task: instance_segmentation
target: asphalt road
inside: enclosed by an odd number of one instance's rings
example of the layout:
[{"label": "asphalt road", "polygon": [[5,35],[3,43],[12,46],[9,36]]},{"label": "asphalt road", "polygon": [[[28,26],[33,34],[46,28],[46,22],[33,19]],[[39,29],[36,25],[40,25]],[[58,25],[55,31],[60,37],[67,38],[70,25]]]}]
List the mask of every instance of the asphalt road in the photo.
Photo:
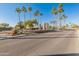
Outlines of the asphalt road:
[{"label": "asphalt road", "polygon": [[4,55],[9,56],[7,55],[12,56],[10,55],[15,56],[33,56],[37,55],[35,56],[44,55],[52,55],[57,54],[61,54],[65,53],[63,54],[72,53],[79,53],[79,33],[78,35],[79,31],[77,30],[72,30],[70,31],[63,31],[55,32],[51,32],[40,34],[31,35],[27,36],[19,37],[21,39],[10,39],[0,40],[0,55]]}]

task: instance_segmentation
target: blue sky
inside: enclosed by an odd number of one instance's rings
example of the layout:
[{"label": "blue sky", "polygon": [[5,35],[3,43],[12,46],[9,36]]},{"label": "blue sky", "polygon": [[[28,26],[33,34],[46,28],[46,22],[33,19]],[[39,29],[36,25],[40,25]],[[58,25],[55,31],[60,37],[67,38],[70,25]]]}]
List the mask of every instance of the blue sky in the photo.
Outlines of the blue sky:
[{"label": "blue sky", "polygon": [[[33,13],[35,12],[33,11],[40,10],[41,13],[42,11],[43,15],[44,16],[40,16],[40,20],[38,21],[41,23],[47,22],[51,23],[49,22],[55,18],[52,17],[54,17],[51,13],[51,11],[52,7],[56,7],[57,8],[59,4],[55,3],[35,3],[31,4],[25,3],[3,3],[1,4],[0,2],[0,23],[8,23],[13,26],[18,22],[18,15],[16,11],[17,6],[18,7],[22,8],[20,7],[25,6],[27,9],[29,4],[32,8],[32,10],[31,14],[32,14],[31,18],[34,18]],[[73,23],[79,24],[79,5],[77,2],[76,4],[72,3],[73,4],[69,3],[65,3],[64,5],[63,3],[64,14],[65,14],[69,17],[66,19],[66,23],[72,22]],[[29,19],[29,12],[27,12],[26,15],[26,20]],[[21,20],[23,20],[23,13],[21,13]]]}]

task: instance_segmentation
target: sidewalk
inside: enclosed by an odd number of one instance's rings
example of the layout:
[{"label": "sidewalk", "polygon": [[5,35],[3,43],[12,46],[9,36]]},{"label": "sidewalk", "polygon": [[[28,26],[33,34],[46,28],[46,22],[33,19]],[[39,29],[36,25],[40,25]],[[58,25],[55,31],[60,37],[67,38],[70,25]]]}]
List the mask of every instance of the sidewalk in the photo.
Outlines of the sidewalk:
[{"label": "sidewalk", "polygon": [[19,38],[25,36],[36,35],[38,34],[36,33],[27,33],[29,34],[25,34],[13,35],[14,36],[10,35],[2,34],[0,36],[0,40],[8,39],[12,39]]}]

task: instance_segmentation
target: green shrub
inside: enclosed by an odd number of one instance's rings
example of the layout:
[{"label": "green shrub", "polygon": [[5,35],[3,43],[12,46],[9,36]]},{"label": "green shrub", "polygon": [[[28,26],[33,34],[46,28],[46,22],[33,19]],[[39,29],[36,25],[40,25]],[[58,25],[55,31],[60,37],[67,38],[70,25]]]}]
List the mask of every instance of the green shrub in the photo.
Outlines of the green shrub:
[{"label": "green shrub", "polygon": [[58,27],[53,26],[52,29],[54,30],[58,29]]}]

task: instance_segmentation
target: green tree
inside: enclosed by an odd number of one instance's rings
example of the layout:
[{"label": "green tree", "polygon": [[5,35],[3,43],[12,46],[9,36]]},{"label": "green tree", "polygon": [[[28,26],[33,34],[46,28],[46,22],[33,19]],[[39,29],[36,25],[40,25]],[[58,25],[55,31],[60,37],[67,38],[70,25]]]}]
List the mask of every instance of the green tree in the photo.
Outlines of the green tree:
[{"label": "green tree", "polygon": [[[26,19],[25,15],[26,17],[26,11],[27,13],[26,7],[22,6],[24,7],[21,8],[23,13],[24,13],[24,22]],[[25,29],[25,24],[24,27]]]},{"label": "green tree", "polygon": [[38,24],[37,19],[32,19],[34,20],[31,20],[33,24],[37,25]]},{"label": "green tree", "polygon": [[28,20],[24,22],[25,25],[27,29],[27,26],[30,30],[32,28],[37,24],[38,24],[37,20],[35,19],[31,20]]},{"label": "green tree", "polygon": [[24,24],[23,21],[18,22],[15,26],[15,30],[16,29],[20,27],[22,30],[24,28]]},{"label": "green tree", "polygon": [[73,23],[72,23],[71,27],[75,29],[79,28],[78,27],[78,25]]},{"label": "green tree", "polygon": [[64,25],[65,27],[66,23],[65,24],[67,17],[64,13],[62,16],[63,17]]},{"label": "green tree", "polygon": [[1,23],[0,26],[1,27],[5,28],[9,27],[9,24],[5,23]]},{"label": "green tree", "polygon": [[[20,23],[20,16],[21,10],[18,6],[18,8],[16,8],[16,12],[18,13],[19,21]],[[20,26],[21,28],[21,23]]]},{"label": "green tree", "polygon": [[23,13],[24,11],[24,20],[26,20],[26,16],[25,18],[26,15],[25,15],[27,11],[25,7],[23,5],[22,10]]},{"label": "green tree", "polygon": [[40,16],[44,15],[38,10],[37,9],[34,13],[34,16],[39,18],[37,19],[38,21],[38,25],[40,26],[39,22],[40,18]]},{"label": "green tree", "polygon": [[29,14],[30,12],[30,21],[31,19],[31,15],[32,7],[29,6],[28,9]]},{"label": "green tree", "polygon": [[54,6],[52,9],[52,13],[54,16],[54,20],[50,22],[53,23],[53,26],[56,27],[55,25],[57,24],[57,19],[56,21],[57,17],[56,16],[58,15],[58,11]]},{"label": "green tree", "polygon": [[56,7],[53,7],[52,9],[52,13],[55,17],[55,21],[57,19],[59,20],[57,20],[59,23],[60,29],[62,25],[62,21],[64,21],[64,23],[67,17],[64,13],[63,15],[64,10],[63,9],[63,4],[59,4],[58,8],[56,10]]},{"label": "green tree", "polygon": [[37,17],[38,17],[38,23],[39,21],[40,12],[41,11],[37,10],[34,12],[34,16]]},{"label": "green tree", "polygon": [[54,7],[52,9],[52,14],[57,15],[58,13],[57,9]]},{"label": "green tree", "polygon": [[63,8],[63,4],[59,4],[58,11],[59,18],[58,16],[60,23],[60,29],[62,25],[62,18],[63,20],[62,15],[63,11],[64,12]]},{"label": "green tree", "polygon": [[59,4],[58,11],[60,13],[64,12],[63,8],[63,4],[61,4],[63,3]]}]

